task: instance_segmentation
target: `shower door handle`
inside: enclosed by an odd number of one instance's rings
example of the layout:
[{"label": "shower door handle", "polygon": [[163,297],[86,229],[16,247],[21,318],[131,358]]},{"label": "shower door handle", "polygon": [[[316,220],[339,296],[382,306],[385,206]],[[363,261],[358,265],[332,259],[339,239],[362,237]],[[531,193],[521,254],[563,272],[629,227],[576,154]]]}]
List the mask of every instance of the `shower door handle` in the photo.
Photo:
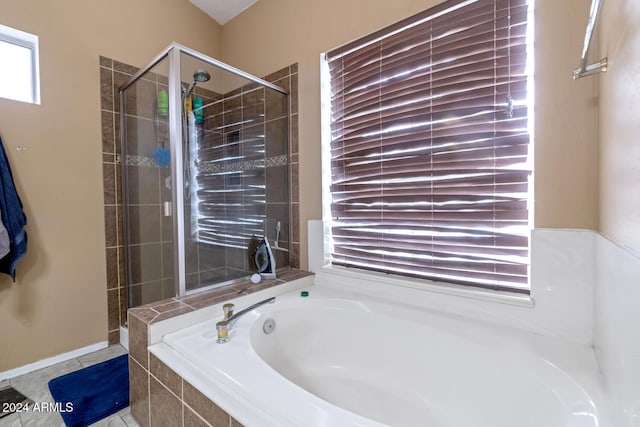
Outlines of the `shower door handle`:
[{"label": "shower door handle", "polygon": [[172,202],[168,201],[166,201],[163,203],[164,207],[164,215],[165,217],[169,217],[172,216]]}]

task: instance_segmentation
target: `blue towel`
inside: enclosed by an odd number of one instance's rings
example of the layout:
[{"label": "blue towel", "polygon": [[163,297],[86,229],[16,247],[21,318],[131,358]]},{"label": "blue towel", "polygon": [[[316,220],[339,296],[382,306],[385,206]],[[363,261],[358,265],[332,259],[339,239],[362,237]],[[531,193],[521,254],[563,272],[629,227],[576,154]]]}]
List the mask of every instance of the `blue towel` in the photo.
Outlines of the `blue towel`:
[{"label": "blue towel", "polygon": [[10,249],[9,253],[0,259],[0,273],[4,273],[10,275],[15,283],[15,268],[18,261],[26,252],[27,248],[27,235],[24,229],[26,222],[26,216],[23,211],[23,206],[16,189],[8,159],[0,138],[0,214],[2,222],[8,233],[10,242]]}]

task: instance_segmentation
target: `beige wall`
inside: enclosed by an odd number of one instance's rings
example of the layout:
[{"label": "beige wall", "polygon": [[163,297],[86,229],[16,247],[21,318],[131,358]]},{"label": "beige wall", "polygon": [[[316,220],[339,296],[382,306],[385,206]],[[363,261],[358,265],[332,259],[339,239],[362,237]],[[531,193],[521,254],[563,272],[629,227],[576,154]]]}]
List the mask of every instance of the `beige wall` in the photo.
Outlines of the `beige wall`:
[{"label": "beige wall", "polygon": [[[571,71],[578,63],[589,7],[584,0],[537,0],[536,13],[536,45],[535,68],[536,77],[535,176],[535,227],[596,228],[598,219],[597,150],[597,79],[586,79],[576,82],[572,81]],[[399,0],[391,2],[383,0],[327,0],[320,2],[293,0],[260,0],[251,8],[224,26],[222,37],[223,61],[258,75],[293,62],[299,62],[300,132],[301,208],[301,223],[306,225],[306,219],[321,218],[320,114],[319,58],[321,53],[432,6],[439,0]],[[306,229],[300,243],[306,248]],[[306,265],[306,253],[302,252],[302,266]]]},{"label": "beige wall", "polygon": [[[17,283],[12,284],[8,276],[0,276],[0,372],[105,340],[107,317],[100,108],[99,54],[142,67],[173,40],[213,56],[219,56],[220,26],[185,0],[166,0],[160,3],[150,0],[96,2],[76,0],[52,1],[30,0],[0,0],[0,23],[38,35],[40,43],[41,105],[37,106],[0,99],[0,133],[12,165],[14,176],[28,219],[29,250],[17,267]],[[17,152],[16,145],[26,146],[26,151]]]},{"label": "beige wall", "polygon": [[591,1],[579,0],[536,0],[535,24],[535,180],[535,217],[535,227],[597,229],[598,217],[598,82],[597,78],[584,78],[576,81],[572,80],[572,71],[579,63]]},{"label": "beige wall", "polygon": [[640,252],[640,33],[637,28],[640,21],[640,3],[636,0],[611,0],[604,3],[600,25],[600,54],[609,58],[609,70],[600,76],[600,199],[600,230],[615,241]]}]

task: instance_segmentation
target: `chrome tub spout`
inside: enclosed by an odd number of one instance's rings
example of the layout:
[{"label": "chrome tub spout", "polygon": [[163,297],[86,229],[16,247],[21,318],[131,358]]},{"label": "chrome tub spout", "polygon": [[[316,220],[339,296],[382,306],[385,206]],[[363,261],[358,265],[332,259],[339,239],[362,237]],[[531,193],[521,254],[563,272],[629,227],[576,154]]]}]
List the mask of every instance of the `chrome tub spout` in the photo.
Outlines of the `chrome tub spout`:
[{"label": "chrome tub spout", "polygon": [[217,334],[218,338],[216,342],[220,344],[225,343],[229,341],[229,332],[240,317],[249,312],[265,304],[275,302],[276,297],[272,297],[256,303],[234,314],[233,312],[234,308],[234,304],[228,303],[223,305],[224,315],[225,315],[224,319],[216,323]]}]

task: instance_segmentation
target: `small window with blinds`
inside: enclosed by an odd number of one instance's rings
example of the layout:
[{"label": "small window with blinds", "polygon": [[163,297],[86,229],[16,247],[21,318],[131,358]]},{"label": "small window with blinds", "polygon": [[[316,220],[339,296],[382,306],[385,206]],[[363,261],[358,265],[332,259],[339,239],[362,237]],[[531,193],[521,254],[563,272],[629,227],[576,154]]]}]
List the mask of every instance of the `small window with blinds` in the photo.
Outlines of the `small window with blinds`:
[{"label": "small window with blinds", "polygon": [[325,219],[329,224],[329,255],[332,264],[470,286],[529,293],[530,182],[532,171],[529,93],[531,86],[529,55],[530,0],[450,0],[368,36],[326,53],[323,60],[324,164]]}]

